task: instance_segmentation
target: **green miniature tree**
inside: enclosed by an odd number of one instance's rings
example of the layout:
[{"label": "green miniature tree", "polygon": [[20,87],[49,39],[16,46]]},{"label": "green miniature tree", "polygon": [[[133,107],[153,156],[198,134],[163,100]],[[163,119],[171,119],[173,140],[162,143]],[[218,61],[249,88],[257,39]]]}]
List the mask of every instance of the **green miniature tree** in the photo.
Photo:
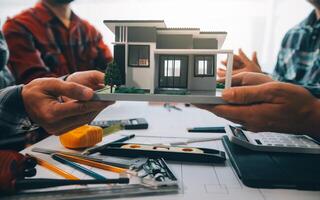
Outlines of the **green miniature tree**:
[{"label": "green miniature tree", "polygon": [[121,85],[122,83],[121,73],[118,65],[114,62],[113,62],[109,64],[108,65],[105,72],[105,85],[110,86],[110,92],[113,93],[113,87],[115,86],[117,87]]}]

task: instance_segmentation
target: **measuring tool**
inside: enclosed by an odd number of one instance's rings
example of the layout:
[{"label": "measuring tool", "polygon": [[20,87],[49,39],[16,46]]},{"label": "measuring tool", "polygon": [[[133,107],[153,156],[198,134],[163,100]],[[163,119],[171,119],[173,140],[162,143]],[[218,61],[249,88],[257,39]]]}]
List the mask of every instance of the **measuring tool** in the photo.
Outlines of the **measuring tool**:
[{"label": "measuring tool", "polygon": [[226,159],[225,153],[221,151],[213,149],[200,148],[186,147],[177,146],[155,145],[142,144],[122,143],[110,143],[112,144],[106,145],[104,149],[99,152],[104,155],[127,157],[138,157],[159,158],[163,158],[168,160],[179,161],[195,162],[208,163],[217,163],[224,162]]}]

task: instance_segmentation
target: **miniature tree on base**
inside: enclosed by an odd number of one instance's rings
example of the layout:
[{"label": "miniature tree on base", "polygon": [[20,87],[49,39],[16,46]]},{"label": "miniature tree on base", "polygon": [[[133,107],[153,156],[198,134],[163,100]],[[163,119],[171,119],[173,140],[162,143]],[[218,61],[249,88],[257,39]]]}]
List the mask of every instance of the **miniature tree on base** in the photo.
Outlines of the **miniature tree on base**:
[{"label": "miniature tree on base", "polygon": [[113,87],[116,86],[116,87],[120,86],[122,81],[121,80],[121,74],[120,70],[118,66],[115,62],[113,62],[109,64],[108,65],[105,72],[105,85],[111,86],[110,87],[110,92],[113,93]]}]

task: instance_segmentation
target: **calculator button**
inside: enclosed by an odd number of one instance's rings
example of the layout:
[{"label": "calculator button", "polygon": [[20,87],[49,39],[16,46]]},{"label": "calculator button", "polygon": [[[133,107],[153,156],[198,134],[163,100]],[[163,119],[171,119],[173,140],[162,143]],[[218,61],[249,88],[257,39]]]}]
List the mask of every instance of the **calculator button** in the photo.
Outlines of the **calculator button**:
[{"label": "calculator button", "polygon": [[257,139],[255,139],[256,143],[260,145],[262,145],[261,141]]}]

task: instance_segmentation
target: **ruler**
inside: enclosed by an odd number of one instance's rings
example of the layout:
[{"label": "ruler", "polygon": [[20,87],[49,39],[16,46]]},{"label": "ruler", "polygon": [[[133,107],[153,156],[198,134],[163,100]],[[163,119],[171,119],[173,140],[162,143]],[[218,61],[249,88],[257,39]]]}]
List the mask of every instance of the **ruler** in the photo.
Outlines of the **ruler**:
[{"label": "ruler", "polygon": [[135,196],[154,195],[163,195],[168,194],[179,193],[179,188],[177,185],[173,186],[170,186],[153,188],[138,184],[132,184],[123,186],[117,185],[108,186],[108,185],[101,187],[90,187],[74,189],[58,190],[51,191],[29,192],[22,192],[15,195],[9,196],[4,196],[0,197],[0,199],[5,198],[3,199],[10,200],[38,200],[36,199],[43,200],[43,199],[50,200],[66,200],[73,199],[77,200],[82,199],[95,199],[102,198],[106,199]]}]

